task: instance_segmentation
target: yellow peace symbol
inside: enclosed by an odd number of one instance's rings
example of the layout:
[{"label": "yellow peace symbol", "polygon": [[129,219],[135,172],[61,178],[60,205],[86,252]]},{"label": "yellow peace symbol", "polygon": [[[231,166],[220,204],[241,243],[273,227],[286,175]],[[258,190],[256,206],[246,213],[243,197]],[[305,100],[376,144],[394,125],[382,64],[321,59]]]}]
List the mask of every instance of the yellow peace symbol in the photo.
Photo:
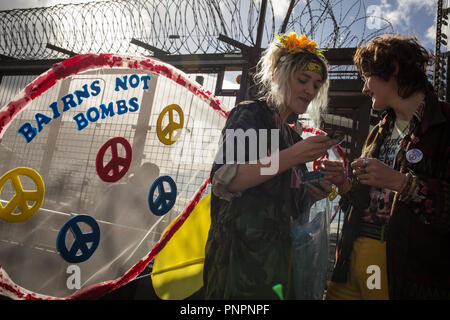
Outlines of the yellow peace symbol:
[{"label": "yellow peace symbol", "polygon": [[338,188],[337,190],[336,186],[333,185],[332,188],[332,190],[330,194],[329,193],[328,198],[331,202],[332,201],[337,197],[338,193]]},{"label": "yellow peace symbol", "polygon": [[[162,143],[166,145],[170,145],[176,142],[180,135],[184,124],[184,114],[180,106],[176,104],[171,104],[164,108],[160,114],[157,120],[157,135],[159,139]],[[162,122],[167,112],[169,115],[169,124],[164,128],[162,128]],[[180,122],[178,123],[174,121],[173,111],[175,111],[179,114]]]},{"label": "yellow peace symbol", "polygon": [[[10,180],[16,193],[12,199],[4,207],[0,202],[0,218],[8,222],[14,223],[25,221],[35,214],[42,204],[44,199],[45,189],[44,183],[38,172],[32,169],[23,167],[20,167],[9,171],[0,178],[0,194],[6,182]],[[24,190],[19,176],[26,176],[32,179],[36,186],[36,190]],[[18,207],[20,208],[20,213],[14,213],[14,210]],[[35,202],[30,208],[27,202]]]}]

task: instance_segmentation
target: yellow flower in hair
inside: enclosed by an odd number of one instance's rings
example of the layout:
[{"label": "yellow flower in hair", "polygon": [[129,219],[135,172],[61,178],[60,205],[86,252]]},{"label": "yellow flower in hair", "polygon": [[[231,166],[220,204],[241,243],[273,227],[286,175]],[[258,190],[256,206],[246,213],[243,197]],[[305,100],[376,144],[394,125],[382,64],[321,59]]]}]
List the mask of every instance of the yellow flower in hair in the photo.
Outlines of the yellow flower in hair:
[{"label": "yellow flower in hair", "polygon": [[286,35],[282,36],[274,35],[279,39],[282,46],[286,48],[288,52],[294,54],[302,50],[308,51],[314,54],[319,55],[323,57],[322,52],[326,50],[316,48],[318,44],[312,40],[310,40],[307,36],[303,34],[299,36],[294,32],[290,32],[286,37]]},{"label": "yellow flower in hair", "polygon": [[291,32],[281,41],[286,48],[287,48],[288,52],[293,53],[299,52],[298,51],[298,50],[301,44],[301,40],[298,38],[296,33],[295,32]]}]

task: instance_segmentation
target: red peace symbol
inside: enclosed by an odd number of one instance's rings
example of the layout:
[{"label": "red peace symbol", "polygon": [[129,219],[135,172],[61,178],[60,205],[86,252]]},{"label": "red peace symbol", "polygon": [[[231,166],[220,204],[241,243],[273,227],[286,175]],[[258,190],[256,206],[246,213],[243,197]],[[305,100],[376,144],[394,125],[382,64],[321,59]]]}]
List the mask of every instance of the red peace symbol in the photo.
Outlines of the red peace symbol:
[{"label": "red peace symbol", "polygon": [[[132,156],[132,148],[129,142],[124,138],[120,137],[116,137],[109,140],[100,148],[98,153],[96,157],[96,169],[97,173],[102,180],[106,182],[115,182],[121,179],[125,175],[129,168],[131,164]],[[110,147],[112,157],[110,161],[104,166],[104,161],[105,153]],[[125,158],[118,156],[118,144],[120,144],[125,148],[126,154]]]}]

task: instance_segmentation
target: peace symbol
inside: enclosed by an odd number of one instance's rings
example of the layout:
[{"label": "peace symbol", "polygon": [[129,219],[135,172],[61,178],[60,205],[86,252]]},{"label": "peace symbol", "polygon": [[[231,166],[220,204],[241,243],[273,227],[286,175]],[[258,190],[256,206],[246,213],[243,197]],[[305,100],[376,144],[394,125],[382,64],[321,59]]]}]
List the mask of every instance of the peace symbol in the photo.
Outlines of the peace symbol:
[{"label": "peace symbol", "polygon": [[[99,150],[96,157],[96,169],[97,173],[102,180],[106,182],[115,182],[121,179],[125,175],[129,168],[131,164],[132,156],[132,148],[129,142],[124,138],[120,137],[116,137],[107,141]],[[111,149],[112,157],[110,161],[104,166],[104,161],[105,153],[109,148]],[[118,144],[120,144],[125,148],[126,154],[125,158],[118,156]]]},{"label": "peace symbol", "polygon": [[[15,195],[4,208],[2,204],[0,204],[0,218],[8,222],[14,223],[26,221],[38,211],[42,204],[44,199],[45,189],[44,183],[39,173],[32,169],[23,167],[19,167],[8,172],[0,178],[0,194],[7,180],[10,180],[15,191]],[[32,179],[36,186],[36,190],[28,191],[30,190],[24,190],[19,176],[26,176]],[[18,207],[20,208],[20,213],[14,213],[14,210]],[[35,202],[30,208],[27,202]]]},{"label": "peace symbol", "polygon": [[333,184],[332,189],[331,193],[329,193],[328,198],[331,202],[332,201],[336,198],[338,194],[338,190],[337,190],[336,186],[335,187]]},{"label": "peace symbol", "polygon": [[[161,216],[167,213],[174,205],[176,200],[177,190],[176,184],[172,178],[168,176],[161,176],[155,180],[151,187],[149,191],[148,201],[151,212],[156,215]],[[170,191],[165,191],[164,186],[164,182],[168,183],[170,187]],[[158,196],[154,201],[154,195],[157,188],[158,190]]]},{"label": "peace symbol", "polygon": [[[63,259],[70,263],[80,263],[85,261],[90,258],[97,248],[100,240],[100,231],[99,226],[95,219],[90,216],[81,214],[73,217],[66,222],[60,230],[57,236],[57,248]],[[66,244],[66,236],[69,229],[70,229],[75,239],[69,249]],[[86,223],[91,228],[92,232],[87,233],[83,233],[79,225],[80,222]],[[77,254],[79,250],[82,254]],[[89,246],[87,244],[89,243],[93,243]]]},{"label": "peace symbol", "polygon": [[[181,129],[183,128],[184,124],[184,114],[180,106],[176,104],[171,104],[164,108],[160,114],[157,120],[157,135],[159,139],[162,143],[166,145],[170,145],[176,142],[179,137],[181,133]],[[166,113],[170,114],[169,115],[169,123],[163,130],[162,125],[163,119]],[[174,109],[179,115],[180,119],[180,123],[174,122],[174,117],[173,113]]]}]

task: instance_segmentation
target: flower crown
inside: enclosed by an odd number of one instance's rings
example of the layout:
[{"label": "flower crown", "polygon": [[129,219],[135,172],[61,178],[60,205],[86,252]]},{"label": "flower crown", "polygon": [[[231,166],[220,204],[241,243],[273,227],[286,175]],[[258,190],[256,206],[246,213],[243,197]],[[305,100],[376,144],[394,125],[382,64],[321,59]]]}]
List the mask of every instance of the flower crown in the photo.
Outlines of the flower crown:
[{"label": "flower crown", "polygon": [[291,32],[287,35],[280,36],[276,34],[275,35],[279,40],[282,46],[287,49],[288,53],[295,54],[302,50],[307,51],[320,56],[324,58],[323,52],[327,51],[324,49],[317,48],[317,43],[312,40],[308,39],[307,35],[303,35],[298,36],[295,32]]}]

